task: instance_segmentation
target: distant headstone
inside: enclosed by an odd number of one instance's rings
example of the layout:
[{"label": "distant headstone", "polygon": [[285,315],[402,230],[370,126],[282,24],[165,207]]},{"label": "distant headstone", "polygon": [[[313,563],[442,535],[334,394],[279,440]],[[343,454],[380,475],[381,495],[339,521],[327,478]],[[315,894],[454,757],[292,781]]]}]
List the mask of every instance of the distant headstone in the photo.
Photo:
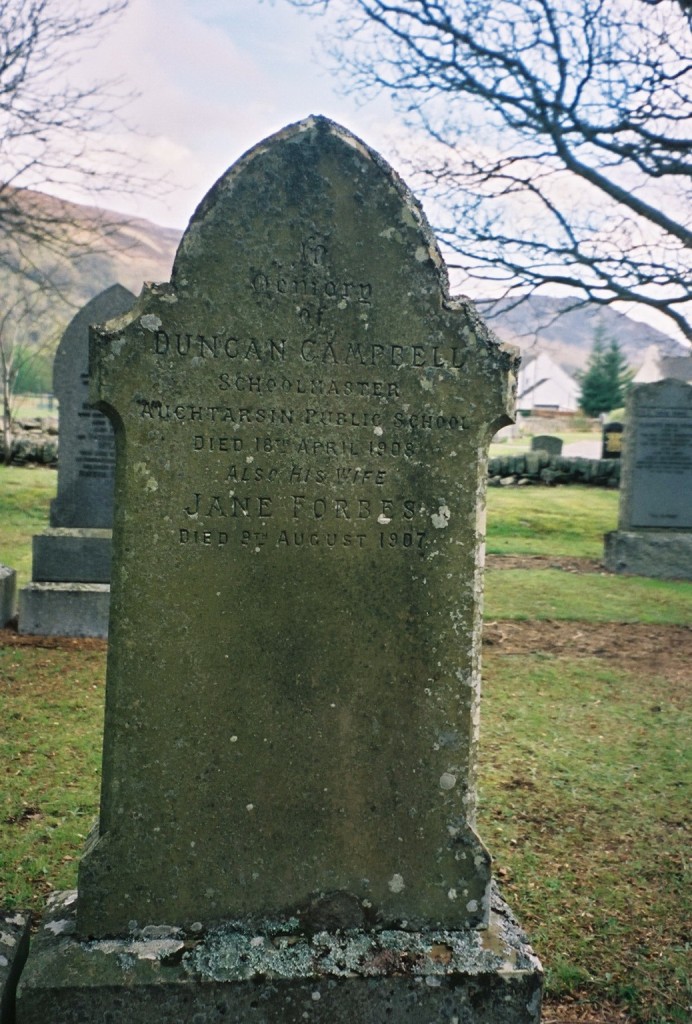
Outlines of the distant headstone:
[{"label": "distant headstone", "polygon": [[531,451],[544,451],[551,455],[562,455],[563,440],[557,436],[545,435],[537,435],[532,438]]},{"label": "distant headstone", "polygon": [[51,504],[50,527],[89,528],[111,529],[112,525],[115,452],[113,432],[109,419],[89,402],[89,326],[112,319],[128,311],[135,301],[135,295],[117,283],[91,299],[73,318],[64,333],[55,355],[53,375],[53,391],[59,402],[59,461],[57,495]]},{"label": "distant headstone", "polygon": [[0,628],[5,626],[16,614],[16,571],[10,567],[0,564]]},{"label": "distant headstone", "polygon": [[19,632],[25,634],[87,636],[107,636],[108,624],[115,448],[113,432],[109,419],[89,402],[89,325],[110,320],[130,310],[136,297],[121,285],[114,285],[91,300],[78,312],[66,329],[56,353],[54,365],[54,390],[60,402],[57,497],[51,503],[50,528],[33,537],[32,582],[20,591]]},{"label": "distant headstone", "polygon": [[[112,1019],[122,991],[165,1019],[352,1022],[459,1020],[500,1024],[539,1020],[541,969],[501,902],[491,900],[490,858],[474,830],[482,575],[483,495],[488,439],[512,416],[516,353],[499,345],[467,302],[449,299],[441,255],[416,201],[377,154],[332,122],[313,117],[263,142],[226,173],[199,207],[180,244],[170,284],[148,288],[128,319],[92,332],[93,397],[114,422],[118,453],[101,821],[80,867],[75,941],[49,944],[55,921],[43,926],[41,960],[25,982],[23,1021],[35,1024],[46,977],[55,976],[51,998],[92,1008],[80,1021]],[[56,979],[70,969],[69,993]],[[59,920],[74,919],[66,901]]]},{"label": "distant headstone", "polygon": [[621,458],[623,438],[624,423],[613,421],[604,425],[602,432],[602,459],[617,459]]},{"label": "distant headstone", "polygon": [[692,385],[679,380],[667,379],[658,382],[633,386],[628,400],[627,437],[623,450],[618,530],[605,536],[605,564],[611,571],[663,578],[692,578]]}]

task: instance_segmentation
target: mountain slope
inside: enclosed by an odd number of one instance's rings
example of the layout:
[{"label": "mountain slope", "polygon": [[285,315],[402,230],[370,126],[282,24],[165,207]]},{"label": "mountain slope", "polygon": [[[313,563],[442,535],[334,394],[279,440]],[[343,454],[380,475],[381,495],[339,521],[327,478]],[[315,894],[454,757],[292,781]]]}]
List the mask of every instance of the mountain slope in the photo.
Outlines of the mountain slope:
[{"label": "mountain slope", "polygon": [[637,369],[643,361],[646,349],[653,344],[659,346],[665,354],[676,356],[685,355],[689,351],[669,336],[646,324],[634,320],[608,306],[588,305],[570,311],[571,299],[533,295],[518,306],[513,307],[507,302],[492,306],[482,301],[477,301],[478,308],[487,318],[489,324],[502,340],[518,346],[524,355],[546,352],[571,374],[585,368],[596,334],[600,329],[606,342],[612,338],[618,342],[631,367]]},{"label": "mountain slope", "polygon": [[[93,207],[69,203],[35,192],[19,191],[10,196],[13,207],[20,207],[34,229],[36,238],[29,240],[15,233],[0,218],[0,293],[3,299],[2,314],[16,303],[26,290],[26,280],[14,269],[20,266],[27,268],[28,282],[41,283],[49,277],[54,289],[42,289],[40,301],[32,301],[30,313],[15,323],[7,324],[14,330],[19,343],[48,354],[53,353],[66,326],[78,310],[90,299],[117,282],[138,295],[144,281],[168,281],[181,232],[161,227],[143,219],[129,218]],[[57,243],[51,243],[51,234],[60,238]]]},{"label": "mountain slope", "polygon": [[[22,257],[53,277],[60,285],[60,296],[51,296],[46,309],[32,314],[20,327],[18,338],[28,344],[53,351],[67,323],[82,305],[108,287],[118,282],[138,295],[144,281],[167,282],[182,232],[143,219],[131,218],[97,208],[68,203],[43,194],[29,191],[15,194],[15,200],[40,221],[62,218],[70,224],[70,243],[59,256],[47,246],[34,243],[23,247]],[[480,299],[476,303],[500,338],[518,346],[525,354],[544,351],[571,373],[585,367],[599,324],[606,337],[616,337],[633,368],[640,366],[647,346],[657,344],[669,355],[687,354],[672,338],[645,324],[639,323],[608,307],[588,306],[566,312],[570,299],[533,296],[514,309],[507,303],[495,304],[492,310]],[[17,292],[19,279],[8,267],[18,256],[11,235],[3,234],[0,220],[0,292],[8,303]]]}]

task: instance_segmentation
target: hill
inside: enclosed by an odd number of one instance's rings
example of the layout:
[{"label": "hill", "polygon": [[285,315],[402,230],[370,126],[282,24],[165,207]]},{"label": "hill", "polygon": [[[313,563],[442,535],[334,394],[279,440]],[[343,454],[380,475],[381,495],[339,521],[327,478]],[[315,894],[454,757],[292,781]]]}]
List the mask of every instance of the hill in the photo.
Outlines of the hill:
[{"label": "hill", "polygon": [[[16,190],[11,195],[11,214],[19,207],[23,217],[35,226],[34,238],[12,235],[12,216],[0,224],[0,291],[3,297],[0,321],[4,329],[15,329],[18,343],[38,351],[50,359],[67,324],[88,300],[115,283],[120,283],[138,295],[145,281],[168,281],[181,232],[142,219],[130,218],[94,207],[70,203],[36,192]],[[33,300],[30,312],[16,323],[5,323],[5,315],[23,294],[23,277],[14,270],[18,264],[26,268],[29,282],[42,282],[48,277],[54,286],[51,291],[42,290],[40,300]],[[58,241],[51,245],[50,234],[59,235]],[[40,240],[46,235],[50,238],[48,242]]]},{"label": "hill", "polygon": [[[23,255],[43,273],[49,272],[60,287],[60,295],[52,296],[49,303],[21,327],[19,339],[52,353],[68,321],[87,301],[112,284],[120,283],[138,295],[144,281],[167,282],[181,233],[144,219],[130,218],[94,207],[65,202],[43,194],[29,191],[15,194],[15,199],[40,220],[62,218],[70,223],[70,244],[59,253],[37,241],[23,248]],[[641,364],[646,347],[656,343],[672,356],[687,352],[673,339],[608,307],[588,306],[565,312],[570,303],[569,299],[533,296],[514,309],[499,303],[491,312],[486,302],[475,300],[501,339],[517,345],[524,353],[546,351],[569,372],[584,368],[599,324],[606,337],[616,337],[633,368]],[[7,266],[16,256],[10,236],[0,237],[0,289],[8,302],[17,290],[17,278]]]},{"label": "hill", "polygon": [[606,341],[612,338],[618,342],[631,367],[636,370],[643,362],[646,349],[652,345],[658,346],[665,355],[676,356],[686,355],[689,351],[671,337],[649,325],[636,321],[608,306],[588,305],[570,311],[573,299],[533,295],[517,306],[506,303],[492,304],[477,300],[478,308],[487,318],[489,324],[502,340],[518,346],[525,355],[547,352],[553,359],[571,374],[585,368],[597,331],[601,330]]}]

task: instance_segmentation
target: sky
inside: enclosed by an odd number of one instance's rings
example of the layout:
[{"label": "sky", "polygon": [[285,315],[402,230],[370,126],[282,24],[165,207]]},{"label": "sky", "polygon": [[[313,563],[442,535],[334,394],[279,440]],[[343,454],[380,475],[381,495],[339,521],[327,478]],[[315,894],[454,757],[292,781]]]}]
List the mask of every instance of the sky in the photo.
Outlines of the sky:
[{"label": "sky", "polygon": [[[367,103],[346,94],[319,58],[319,30],[325,19],[306,16],[284,0],[131,0],[128,8],[94,52],[85,54],[81,69],[86,81],[89,76],[121,77],[125,88],[137,94],[124,111],[127,123],[138,128],[119,141],[140,158],[153,176],[164,172],[169,180],[164,198],[156,198],[154,188],[130,195],[109,195],[107,205],[120,212],[144,217],[166,226],[185,228],[195,208],[216,180],[250,147],[281,128],[312,114],[323,114],[343,124],[390,160],[387,150],[398,133],[395,118],[386,98]],[[66,197],[81,201],[78,192]]]},{"label": "sky", "polygon": [[[406,173],[397,160],[397,152],[406,147],[406,132],[386,95],[374,99],[344,92],[342,79],[330,73],[320,34],[328,28],[330,14],[317,17],[298,10],[285,0],[129,0],[128,7],[97,47],[83,54],[78,68],[85,84],[96,79],[121,79],[121,89],[134,95],[124,111],[127,132],[113,138],[113,145],[137,157],[150,182],[165,176],[166,187],[138,187],[127,193],[99,194],[97,204],[117,211],[183,230],[208,190],[243,153],[269,135],[312,114],[322,114],[344,125],[377,151],[406,177]],[[667,333],[675,333],[666,319],[635,305],[622,310],[637,319],[645,319]],[[91,195],[62,189],[63,198],[89,203],[96,202]],[[108,179],[104,155],[102,180]]]}]

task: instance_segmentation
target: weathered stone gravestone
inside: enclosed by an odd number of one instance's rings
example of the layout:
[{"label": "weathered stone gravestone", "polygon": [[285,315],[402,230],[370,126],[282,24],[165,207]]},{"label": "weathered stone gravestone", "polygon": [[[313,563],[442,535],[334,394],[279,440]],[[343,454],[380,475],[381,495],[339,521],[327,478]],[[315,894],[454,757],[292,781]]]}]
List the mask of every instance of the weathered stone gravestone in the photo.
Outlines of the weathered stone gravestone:
[{"label": "weathered stone gravestone", "polygon": [[611,571],[663,578],[692,578],[692,385],[672,378],[649,384],[635,385],[630,392],[627,408],[627,435],[623,450],[618,529],[605,535],[605,564]]},{"label": "weathered stone gravestone", "polygon": [[15,1024],[15,1016],[14,1012],[16,987],[29,951],[30,915],[21,912],[0,910],[0,1024]]},{"label": "weathered stone gravestone", "polygon": [[617,421],[613,421],[604,425],[602,433],[602,459],[620,459],[622,451],[624,424]]},{"label": "weathered stone gravestone", "polygon": [[548,435],[537,435],[532,438],[531,451],[544,451],[551,455],[562,455],[563,442],[562,439],[556,436]]},{"label": "weathered stone gravestone", "polygon": [[10,567],[0,564],[0,628],[5,626],[14,616],[16,612],[16,571]]},{"label": "weathered stone gravestone", "polygon": [[111,529],[113,518],[113,490],[115,455],[113,431],[108,418],[91,404],[89,397],[89,327],[127,312],[135,302],[135,295],[117,283],[88,302],[76,315],[66,329],[55,356],[53,386],[60,405],[60,451],[57,495],[51,506],[51,527]]},{"label": "weathered stone gravestone", "polygon": [[78,312],[66,329],[56,353],[54,365],[54,391],[60,402],[59,453],[57,495],[51,505],[50,528],[33,537],[32,582],[20,592],[19,628],[21,633],[50,635],[107,636],[115,453],[113,430],[107,417],[90,403],[88,364],[89,327],[128,312],[136,297],[121,285],[114,285],[91,300]]},{"label": "weathered stone gravestone", "polygon": [[49,1003],[59,1021],[250,1020],[265,1022],[534,1022],[540,1015],[541,970],[502,902],[491,894],[490,858],[474,829],[479,694],[484,486],[489,438],[512,416],[516,355],[495,341],[468,303],[449,299],[440,252],[415,200],[383,160],[344,130],[321,118],[311,118],[262,143],[229,170],[200,205],[180,244],[170,284],[146,289],[131,315],[92,333],[93,397],[114,421],[118,445],[106,723],[100,824],[80,866],[79,893],[56,904],[40,935],[20,992],[20,1024],[36,1024]]}]

